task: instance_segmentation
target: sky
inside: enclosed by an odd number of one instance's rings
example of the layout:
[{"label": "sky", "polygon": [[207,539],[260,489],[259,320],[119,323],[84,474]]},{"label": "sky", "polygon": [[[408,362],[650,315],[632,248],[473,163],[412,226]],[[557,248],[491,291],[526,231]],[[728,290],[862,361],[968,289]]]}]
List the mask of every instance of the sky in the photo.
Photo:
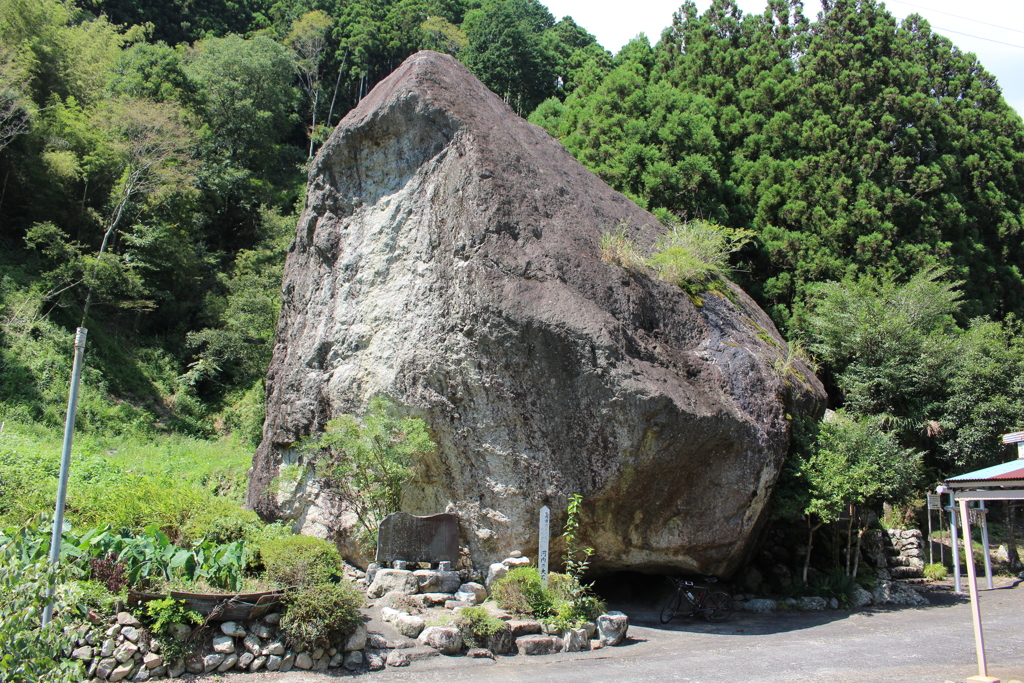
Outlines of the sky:
[{"label": "sky", "polygon": [[[947,37],[962,50],[976,54],[982,65],[997,78],[1007,102],[1024,117],[1024,2],[1017,0],[888,0],[884,3],[889,12],[901,19],[915,12],[927,18],[934,31]],[[541,0],[557,19],[567,15],[595,36],[600,44],[614,53],[639,33],[645,33],[653,44],[659,39],[662,30],[669,25],[682,0],[630,0],[626,2],[606,0]],[[763,12],[767,3],[763,0],[737,0],[743,12]],[[804,0],[805,14],[813,19],[820,10],[820,0]],[[698,8],[703,11],[710,5],[710,0],[697,0]]]}]

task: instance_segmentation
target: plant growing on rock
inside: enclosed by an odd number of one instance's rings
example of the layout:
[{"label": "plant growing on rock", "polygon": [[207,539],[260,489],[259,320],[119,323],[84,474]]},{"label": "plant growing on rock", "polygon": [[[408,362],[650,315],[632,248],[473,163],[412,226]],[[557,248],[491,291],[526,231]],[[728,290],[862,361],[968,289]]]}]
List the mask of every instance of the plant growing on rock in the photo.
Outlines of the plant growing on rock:
[{"label": "plant growing on rock", "polygon": [[328,422],[327,428],[322,434],[303,443],[302,451],[308,455],[318,477],[335,491],[356,514],[361,528],[360,541],[367,549],[376,546],[377,524],[389,514],[399,510],[404,485],[411,478],[416,462],[436,449],[423,419],[399,416],[398,406],[387,397],[379,396],[371,400],[367,412],[362,417],[344,415]]},{"label": "plant growing on rock", "polygon": [[281,627],[291,643],[313,649],[320,647],[328,648],[352,632],[363,621],[359,609],[363,603],[363,596],[354,586],[345,580],[336,583],[318,584],[304,587],[290,593],[287,599],[287,609],[281,620]]},{"label": "plant growing on rock", "polygon": [[647,267],[647,261],[635,243],[629,238],[625,225],[620,224],[614,232],[607,231],[602,233],[599,244],[600,254],[602,260],[607,263],[619,266],[630,272],[641,271]]},{"label": "plant growing on rock", "polygon": [[675,225],[655,243],[654,252],[648,263],[656,272],[659,279],[675,284],[692,293],[713,289],[717,282],[726,278],[730,270],[729,258],[753,240],[754,233],[750,230],[729,228],[703,220],[691,220]]},{"label": "plant growing on rock", "polygon": [[170,597],[147,602],[145,612],[145,620],[151,633],[160,639],[165,660],[169,662],[174,662],[189,654],[191,648],[187,638],[183,639],[175,636],[174,629],[180,625],[194,625],[203,623],[203,618],[199,613],[186,609],[184,601],[177,600]]},{"label": "plant growing on rock", "polygon": [[497,633],[505,626],[505,622],[489,613],[486,608],[479,606],[463,608],[457,615],[456,623],[462,634],[463,640],[471,647],[486,647],[491,636]]}]

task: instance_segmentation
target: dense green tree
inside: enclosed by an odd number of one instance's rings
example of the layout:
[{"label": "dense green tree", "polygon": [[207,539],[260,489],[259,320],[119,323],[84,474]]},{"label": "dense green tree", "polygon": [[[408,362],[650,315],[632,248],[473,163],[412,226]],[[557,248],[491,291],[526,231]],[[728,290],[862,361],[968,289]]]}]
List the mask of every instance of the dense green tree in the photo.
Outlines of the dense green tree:
[{"label": "dense green tree", "polygon": [[732,0],[717,0],[701,15],[691,1],[684,4],[651,57],[642,50],[622,51],[601,85],[566,100],[564,108],[548,105],[534,118],[561,138],[571,152],[610,183],[651,207],[755,229],[761,248],[746,257],[750,274],[744,282],[785,328],[806,297],[809,283],[841,279],[851,272],[892,273],[902,279],[928,266],[946,266],[964,283],[962,314],[1000,317],[1023,308],[1020,178],[1024,169],[1024,125],[1005,103],[995,82],[971,54],[964,54],[915,15],[900,23],[873,0],[826,2],[820,21],[808,22],[799,3],[773,0],[762,15],[744,15]]},{"label": "dense green tree", "polygon": [[978,468],[1005,460],[1004,448],[1000,438],[1002,434],[1020,430],[1024,424],[1024,332],[1019,320],[1012,316],[1003,324],[981,319],[972,321],[970,328],[959,338],[952,363],[947,398],[941,410],[941,452],[947,468]]},{"label": "dense green tree", "polygon": [[544,33],[555,25],[554,17],[536,0],[485,0],[480,7],[467,14],[464,25],[468,43],[460,58],[488,87],[501,96],[519,113],[527,114],[546,98],[554,94],[558,86],[553,56],[547,49]]}]

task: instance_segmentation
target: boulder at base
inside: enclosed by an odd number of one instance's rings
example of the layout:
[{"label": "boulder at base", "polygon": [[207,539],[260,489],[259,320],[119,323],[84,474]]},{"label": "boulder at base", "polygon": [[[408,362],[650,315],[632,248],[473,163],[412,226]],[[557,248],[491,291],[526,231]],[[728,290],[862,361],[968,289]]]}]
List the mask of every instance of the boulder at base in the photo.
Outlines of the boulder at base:
[{"label": "boulder at base", "polygon": [[693,297],[676,286],[601,260],[601,235],[622,230],[646,250],[667,228],[580,165],[544,130],[521,119],[452,57],[425,51],[411,56],[343,119],[311,164],[307,199],[285,267],[282,311],[267,386],[267,419],[250,480],[248,500],[265,518],[286,518],[300,531],[334,539],[346,556],[357,560],[355,517],[320,481],[279,477],[282,465],[296,461],[293,444],[340,414],[359,412],[375,395],[387,395],[427,422],[438,446],[405,488],[402,510],[419,515],[448,511],[459,516],[460,541],[483,570],[515,550],[535,555],[537,509],[551,507],[553,538],[561,530],[568,495],[583,495],[582,537],[594,549],[593,568],[667,570],[728,574],[742,562],[756,535],[789,444],[791,418],[822,411],[825,393],[809,368],[787,356],[786,344],[767,316],[737,287]]}]

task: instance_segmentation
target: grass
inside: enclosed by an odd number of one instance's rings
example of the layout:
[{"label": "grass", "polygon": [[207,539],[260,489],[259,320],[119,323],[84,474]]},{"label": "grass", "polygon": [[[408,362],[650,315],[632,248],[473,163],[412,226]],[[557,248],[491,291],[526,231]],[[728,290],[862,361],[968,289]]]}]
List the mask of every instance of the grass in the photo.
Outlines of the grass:
[{"label": "grass", "polygon": [[[242,518],[256,524],[254,515],[241,510],[252,451],[229,439],[205,440],[187,436],[154,434],[109,436],[77,433],[72,451],[66,517],[73,526],[86,527],[105,525],[137,531],[154,523],[175,540],[194,540],[222,521]],[[19,525],[40,512],[52,512],[59,474],[62,434],[58,430],[37,425],[7,421],[0,436],[0,526]]]}]

